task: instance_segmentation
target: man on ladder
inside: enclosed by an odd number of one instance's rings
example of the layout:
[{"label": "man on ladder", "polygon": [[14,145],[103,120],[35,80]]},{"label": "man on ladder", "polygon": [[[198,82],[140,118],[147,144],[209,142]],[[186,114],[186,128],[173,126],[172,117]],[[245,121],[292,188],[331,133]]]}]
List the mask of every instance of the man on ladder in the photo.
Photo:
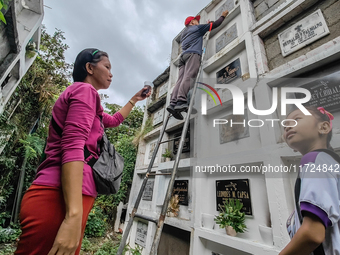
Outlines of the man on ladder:
[{"label": "man on ladder", "polygon": [[187,99],[187,95],[189,91],[192,86],[191,81],[195,79],[198,73],[201,62],[202,46],[203,41],[203,37],[206,32],[216,28],[221,25],[225,18],[228,14],[228,9],[222,13],[220,18],[214,22],[210,22],[206,24],[199,25],[200,16],[195,17],[191,16],[187,17],[185,21],[185,25],[186,27],[182,33],[181,37],[181,41],[182,53],[180,58],[179,67],[179,73],[177,82],[173,90],[171,97],[170,104],[167,108],[167,111],[171,113],[176,119],[182,120],[184,118],[180,112],[187,111],[189,103]]},{"label": "man on ladder", "polygon": [[[190,88],[190,79],[199,79],[202,69],[200,66],[201,59],[205,57],[206,47],[211,29],[218,27],[227,15],[229,11],[224,11],[221,18],[213,23],[205,25],[198,25],[200,17],[188,17],[185,23],[187,27],[183,32],[181,40],[182,42],[183,53],[181,58],[179,78],[172,95],[170,106],[166,109],[172,114],[168,114],[165,120],[150,161],[149,165],[138,194],[135,200],[134,205],[124,231],[119,248],[116,255],[122,255],[131,228],[135,217],[149,221],[154,222],[157,226],[150,253],[152,255],[156,255],[169,203],[172,193],[175,180],[184,143],[190,120],[190,116],[188,114],[184,123],[176,157],[173,167],[172,173],[151,173],[152,168],[159,150],[160,144],[172,141],[174,138],[164,141],[162,140],[168,123],[171,116],[173,116],[177,119],[183,119],[181,111],[192,111],[194,102],[188,103],[187,94]],[[161,211],[158,219],[156,218],[141,214],[137,212],[145,188],[150,174],[155,175],[171,175]],[[193,87],[192,98],[196,94],[197,82]],[[207,31],[208,33],[204,36]]]}]

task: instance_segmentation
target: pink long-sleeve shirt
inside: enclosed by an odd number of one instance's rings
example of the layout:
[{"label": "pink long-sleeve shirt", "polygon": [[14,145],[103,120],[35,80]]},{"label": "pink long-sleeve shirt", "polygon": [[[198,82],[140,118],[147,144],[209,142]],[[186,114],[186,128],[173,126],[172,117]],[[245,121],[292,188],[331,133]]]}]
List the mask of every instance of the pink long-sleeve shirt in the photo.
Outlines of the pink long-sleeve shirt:
[{"label": "pink long-sleeve shirt", "polygon": [[[33,184],[46,186],[61,187],[61,165],[73,161],[84,161],[84,145],[86,145],[89,151],[97,158],[99,153],[99,148],[97,148],[97,142],[101,140],[105,128],[118,126],[123,122],[124,118],[118,111],[111,116],[103,111],[103,107],[101,106],[99,94],[91,84],[80,82],[75,82],[64,91],[55,103],[52,113],[54,119],[63,131],[62,137],[59,136],[50,123],[49,128],[49,132],[45,152],[46,158],[38,168],[36,177]],[[89,165],[84,164],[82,193],[93,197],[97,196],[92,170]],[[102,116],[102,125],[99,117]]]}]

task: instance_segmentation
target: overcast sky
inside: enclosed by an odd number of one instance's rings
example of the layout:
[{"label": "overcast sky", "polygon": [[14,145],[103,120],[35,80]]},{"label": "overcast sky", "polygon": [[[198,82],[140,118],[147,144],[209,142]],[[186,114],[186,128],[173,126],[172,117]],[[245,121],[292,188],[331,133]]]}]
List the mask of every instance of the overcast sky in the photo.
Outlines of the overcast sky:
[{"label": "overcast sky", "polygon": [[139,90],[143,87],[144,81],[148,80],[152,81],[166,69],[169,65],[172,40],[184,27],[184,21],[187,16],[194,16],[211,2],[207,0],[174,0],[170,1],[154,0],[71,0],[44,0],[45,9],[43,24],[46,24],[48,34],[53,34],[55,27],[65,32],[66,42],[70,47],[66,53],[66,59],[67,63],[73,63],[77,55],[82,49],[92,47],[108,52],[112,66],[113,80],[108,90],[99,92],[109,95],[107,102],[123,105]]}]

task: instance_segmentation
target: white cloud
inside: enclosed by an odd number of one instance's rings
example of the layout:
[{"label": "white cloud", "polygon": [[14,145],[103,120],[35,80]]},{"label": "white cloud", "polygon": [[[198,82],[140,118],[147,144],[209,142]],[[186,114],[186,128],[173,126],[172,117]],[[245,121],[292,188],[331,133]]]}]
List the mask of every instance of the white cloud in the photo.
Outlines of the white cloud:
[{"label": "white cloud", "polygon": [[124,105],[136,92],[142,88],[145,80],[152,81],[166,69],[169,63],[169,58],[173,38],[179,34],[184,27],[184,21],[187,16],[196,15],[210,1],[200,0],[176,0],[170,1],[148,0],[104,0],[100,1],[80,0],[60,0],[56,1],[47,0],[43,3],[53,9],[45,8],[45,14],[43,22],[46,26],[48,33],[53,34],[54,28],[58,28],[65,32],[66,42],[70,47],[66,53],[66,60],[70,63],[74,61],[77,54],[84,48],[95,47],[108,52],[112,66],[113,80],[112,84],[108,90],[99,92],[110,96],[108,102]]}]

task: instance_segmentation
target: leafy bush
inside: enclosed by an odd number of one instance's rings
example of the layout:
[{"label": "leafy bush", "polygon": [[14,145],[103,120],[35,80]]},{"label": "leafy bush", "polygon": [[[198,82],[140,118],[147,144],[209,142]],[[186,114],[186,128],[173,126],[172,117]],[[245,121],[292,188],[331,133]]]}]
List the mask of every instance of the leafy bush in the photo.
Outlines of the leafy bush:
[{"label": "leafy bush", "polygon": [[88,217],[88,218],[85,231],[85,235],[88,237],[102,237],[105,233],[107,229],[106,219],[107,221],[107,219],[100,208],[95,206],[91,211]]},{"label": "leafy bush", "polygon": [[145,123],[143,127],[142,125],[136,132],[133,140],[133,144],[137,146],[142,139],[143,139],[146,134],[153,130],[153,120],[152,118],[148,118]]},{"label": "leafy bush", "polygon": [[[0,227],[5,227],[5,225],[6,221],[7,221],[11,218],[11,214],[10,216],[9,212],[3,212],[1,213],[0,214]],[[1,200],[1,196],[0,198]]]},{"label": "leafy bush", "polygon": [[231,226],[236,232],[237,233],[244,233],[246,229],[245,220],[245,214],[240,211],[243,207],[243,203],[242,203],[237,199],[230,199],[225,201],[223,206],[219,206],[220,208],[220,214],[214,219],[217,224],[219,224],[220,228],[224,228],[227,226]]},{"label": "leafy bush", "polygon": [[114,145],[118,153],[123,156],[124,160],[124,168],[120,187],[119,191],[114,195],[115,197],[114,205],[117,206],[121,201],[123,202],[127,195],[128,190],[132,182],[135,165],[137,153],[137,147],[132,143],[133,137],[125,135],[121,135],[120,134],[118,142]]},{"label": "leafy bush", "polygon": [[[97,238],[93,238],[89,239],[85,236],[82,243],[82,246],[81,251],[84,252],[79,254],[84,254],[85,251],[87,253],[85,254],[104,255],[116,255],[120,243],[121,235],[117,235],[112,239],[104,239],[100,240]],[[124,248],[124,249],[122,254],[127,255],[127,254],[134,255],[140,255],[142,254],[142,250],[143,248],[138,245],[135,246],[135,248],[131,248],[128,244]],[[1,252],[0,255],[2,255]]]},{"label": "leafy bush", "polygon": [[0,243],[5,243],[15,241],[18,239],[21,233],[21,231],[19,225],[17,225],[11,224],[9,227],[5,228],[0,227]]},{"label": "leafy bush", "polygon": [[12,255],[16,249],[13,245],[14,244],[5,244],[4,249],[2,250],[0,250],[0,255]]},{"label": "leafy bush", "polygon": [[[7,217],[2,216],[12,213],[20,172],[25,171],[24,181],[22,191],[26,190],[30,185],[35,176],[35,172],[39,163],[39,158],[43,148],[47,134],[48,127],[51,116],[51,111],[55,101],[63,90],[69,85],[68,75],[69,73],[69,65],[65,61],[64,53],[68,47],[63,41],[65,39],[62,31],[58,30],[52,35],[47,34],[43,27],[41,34],[40,55],[35,60],[20,82],[18,86],[12,95],[4,111],[0,116],[0,133],[3,135],[0,138],[0,146],[6,145],[0,157],[0,213],[5,213],[0,216],[1,227],[8,226],[9,221]],[[10,0],[0,0],[0,3],[8,2]],[[18,197],[19,202],[23,197]]]},{"label": "leafy bush", "polygon": [[[135,137],[138,131],[142,125],[144,113],[144,111],[141,107],[137,106],[132,109],[132,110],[129,114],[124,120],[121,125],[118,126],[118,127],[106,129],[106,133],[112,143],[114,143],[120,140],[119,136],[122,135],[126,135],[131,137]],[[105,103],[105,108],[109,109],[108,110],[107,113],[111,115],[115,113],[121,109],[122,107],[116,104],[111,104]]]},{"label": "leafy bush", "polygon": [[[95,255],[116,255],[116,254],[118,250],[119,244],[115,244],[112,240],[107,240],[109,241],[104,242],[102,246],[99,248],[100,249],[93,254]],[[137,244],[135,248],[131,248],[130,246],[126,245],[123,251],[123,254],[127,254],[129,252],[128,254],[132,255],[141,255],[142,253],[142,247],[141,247],[138,245]]]},{"label": "leafy bush", "polygon": [[138,245],[136,245],[134,249],[130,248],[129,250],[130,254],[135,255],[141,255],[142,253],[143,248]]},{"label": "leafy bush", "polygon": [[96,255],[114,255],[116,254],[118,249],[118,245],[113,243],[113,241],[111,240],[109,240],[103,244],[98,251],[93,254]]},{"label": "leafy bush", "polygon": [[92,244],[90,240],[85,236],[84,237],[82,241],[81,250],[85,252],[90,252],[92,255],[94,251],[95,253],[96,247],[96,246]]}]

